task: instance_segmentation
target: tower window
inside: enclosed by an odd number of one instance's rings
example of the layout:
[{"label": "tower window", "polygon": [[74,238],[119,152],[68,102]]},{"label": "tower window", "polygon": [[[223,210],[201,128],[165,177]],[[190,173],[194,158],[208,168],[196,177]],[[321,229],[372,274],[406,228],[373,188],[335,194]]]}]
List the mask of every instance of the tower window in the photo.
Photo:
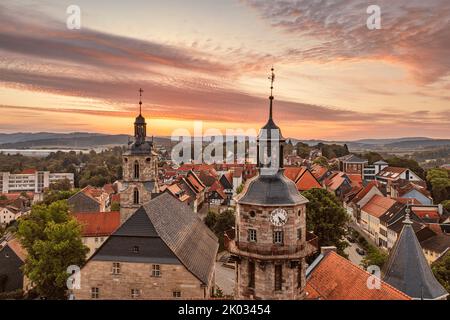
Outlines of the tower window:
[{"label": "tower window", "polygon": [[255,229],[248,229],[248,241],[253,242],[257,242],[257,234]]},{"label": "tower window", "polygon": [[139,196],[139,191],[136,187],[133,192],[133,202],[134,204],[138,204],[140,203],[139,199],[140,201]]},{"label": "tower window", "polygon": [[146,162],[150,162],[152,160],[150,158],[146,158]]},{"label": "tower window", "polygon": [[173,297],[176,298],[181,298],[181,291],[173,291]]},{"label": "tower window", "polygon": [[281,291],[282,289],[282,265],[275,265],[275,291]]},{"label": "tower window", "polygon": [[248,287],[251,288],[255,288],[255,262],[253,261],[249,261],[248,264],[248,274],[249,280]]},{"label": "tower window", "polygon": [[135,252],[135,254],[139,253],[139,246],[134,246],[132,250],[134,254]]},{"label": "tower window", "polygon": [[254,212],[253,210],[249,212],[250,217],[254,218],[256,215],[255,210]]},{"label": "tower window", "polygon": [[274,231],[273,236],[273,242],[276,244],[283,244],[283,235],[284,237],[283,231]]},{"label": "tower window", "polygon": [[298,228],[297,231],[297,239],[300,240],[301,240],[302,236],[302,232],[301,228]]},{"label": "tower window", "polygon": [[139,170],[140,170],[139,166],[139,162],[137,161],[135,161],[134,166],[134,179],[139,179],[140,174]]}]

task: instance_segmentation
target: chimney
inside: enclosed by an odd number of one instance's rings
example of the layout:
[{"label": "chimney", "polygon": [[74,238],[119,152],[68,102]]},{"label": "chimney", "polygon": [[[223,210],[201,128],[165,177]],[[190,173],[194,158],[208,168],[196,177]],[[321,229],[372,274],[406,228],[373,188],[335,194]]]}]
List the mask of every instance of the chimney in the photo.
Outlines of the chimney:
[{"label": "chimney", "polygon": [[321,254],[324,255],[328,254],[330,252],[336,252],[337,250],[338,249],[334,246],[323,246],[319,249],[321,250]]}]

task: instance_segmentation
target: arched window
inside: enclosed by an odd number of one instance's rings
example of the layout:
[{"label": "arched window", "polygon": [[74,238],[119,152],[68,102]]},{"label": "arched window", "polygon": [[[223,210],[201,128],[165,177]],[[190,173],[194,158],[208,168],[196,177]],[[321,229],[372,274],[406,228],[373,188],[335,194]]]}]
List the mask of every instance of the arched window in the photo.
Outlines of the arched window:
[{"label": "arched window", "polygon": [[138,204],[140,203],[139,198],[139,191],[136,187],[133,192],[133,202],[134,204]]},{"label": "arched window", "polygon": [[139,179],[139,165],[138,161],[135,161],[134,166],[134,179]]}]

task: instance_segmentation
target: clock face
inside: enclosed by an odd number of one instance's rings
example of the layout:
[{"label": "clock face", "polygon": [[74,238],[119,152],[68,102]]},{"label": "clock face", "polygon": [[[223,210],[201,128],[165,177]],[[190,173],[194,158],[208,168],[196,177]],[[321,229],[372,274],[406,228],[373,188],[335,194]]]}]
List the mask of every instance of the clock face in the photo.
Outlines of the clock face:
[{"label": "clock face", "polygon": [[278,227],[282,226],[286,223],[288,218],[287,213],[284,209],[282,209],[278,208],[278,209],[273,210],[270,215],[270,221],[274,226],[278,226]]}]

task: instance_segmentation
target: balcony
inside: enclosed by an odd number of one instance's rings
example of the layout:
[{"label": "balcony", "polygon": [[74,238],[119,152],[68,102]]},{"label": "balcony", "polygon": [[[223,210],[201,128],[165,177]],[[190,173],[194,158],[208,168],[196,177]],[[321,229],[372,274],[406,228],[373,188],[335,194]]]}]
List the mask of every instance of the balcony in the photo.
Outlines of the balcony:
[{"label": "balcony", "polygon": [[233,229],[224,233],[224,244],[226,249],[233,255],[261,260],[269,260],[278,259],[283,260],[296,259],[300,259],[315,253],[318,249],[318,238],[313,233],[309,232],[306,235],[306,242],[288,246],[272,244],[267,244],[243,242],[239,242],[235,241],[235,230]]}]

